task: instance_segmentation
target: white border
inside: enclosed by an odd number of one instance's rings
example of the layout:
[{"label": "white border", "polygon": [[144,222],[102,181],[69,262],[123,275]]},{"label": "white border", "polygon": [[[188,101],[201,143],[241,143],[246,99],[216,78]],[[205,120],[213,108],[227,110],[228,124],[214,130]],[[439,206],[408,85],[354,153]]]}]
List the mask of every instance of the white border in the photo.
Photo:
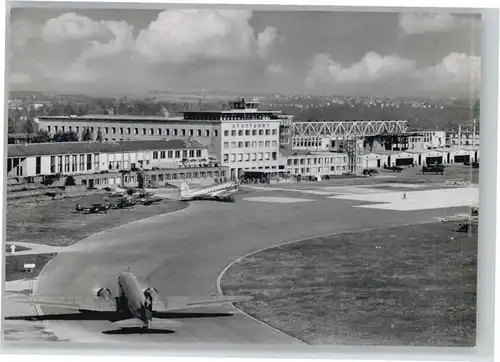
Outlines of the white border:
[{"label": "white border", "polygon": [[[500,325],[500,312],[499,308],[500,288],[491,289],[491,279],[495,276],[495,287],[500,279],[500,269],[495,268],[493,264],[500,251],[495,248],[497,236],[496,225],[500,225],[500,215],[498,211],[497,196],[499,191],[497,162],[500,158],[500,150],[496,146],[500,134],[498,107],[500,103],[498,88],[499,30],[499,12],[485,16],[497,25],[488,24],[485,39],[488,45],[483,47],[483,66],[481,107],[482,129],[481,136],[482,159],[480,173],[481,186],[480,191],[482,218],[479,231],[480,239],[487,238],[488,248],[480,248],[478,257],[479,263],[485,263],[490,267],[479,272],[478,297],[479,320],[486,324]],[[210,355],[219,359],[225,355],[228,362],[242,359],[234,357],[253,356],[254,361],[261,356],[288,359],[306,357],[302,362],[314,358],[354,358],[351,360],[380,361],[389,359],[423,361],[444,360],[440,354],[413,354],[395,355],[379,354],[363,355],[364,348],[356,348],[356,354],[343,348],[337,350],[335,354],[321,353],[322,347],[313,347],[300,353],[295,353],[288,348],[286,352],[275,349],[255,351],[251,355],[242,350],[238,351],[231,350],[224,354],[206,350],[162,351],[148,347],[149,351],[128,351],[128,356],[118,356],[123,350],[93,351],[88,348],[72,351],[72,353],[92,354],[92,356],[67,356],[55,348],[59,344],[54,344],[54,349],[38,350],[32,354],[25,353],[16,355],[1,355],[0,360],[5,361],[25,361],[30,360],[59,362],[69,360],[84,361],[90,358],[96,361],[144,361],[145,357],[149,361],[182,360],[208,360]],[[406,0],[405,2],[392,0],[356,0],[346,1],[324,0],[297,0],[265,1],[246,0],[234,1],[200,0],[166,1],[158,0],[153,4],[140,4],[146,8],[161,8],[168,4],[210,4],[225,5],[229,4],[254,5],[270,5],[274,8],[278,5],[292,6],[297,5],[339,6],[344,7],[358,6],[381,7],[447,8],[460,9],[485,8],[498,9],[500,2],[496,0],[477,0],[473,1],[457,0],[443,0],[439,2],[424,0]],[[69,0],[64,3],[74,3],[73,7],[101,7],[132,8],[141,2],[130,0],[107,0],[105,4],[93,0],[83,5],[81,1]],[[0,58],[5,70],[5,31],[6,19],[5,7],[1,7],[0,12],[2,35],[0,39],[0,48],[4,56]],[[478,331],[478,344],[487,340],[494,341],[496,346],[500,347],[500,333],[480,336]],[[464,356],[466,360],[485,359],[493,359],[492,350],[486,350],[482,356]],[[5,104],[6,96],[3,86],[0,91],[0,105],[4,112],[4,120],[7,120]],[[3,121],[4,132],[0,149],[4,160],[4,150],[6,146],[7,122]],[[4,197],[5,184],[4,175],[6,170],[4,161],[1,175],[0,189]],[[5,212],[0,221],[3,241],[5,233]],[[491,307],[494,300],[496,313],[485,313],[485,308]],[[32,6],[43,6],[42,1],[36,0],[30,2]],[[445,360],[464,360],[455,354]],[[62,1],[53,0],[53,6],[62,7]],[[0,269],[3,276],[3,258],[0,258]],[[5,85],[5,71],[1,75],[1,82]],[[379,7],[370,11],[385,11]],[[154,351],[154,356],[144,357]],[[389,350],[378,348],[380,352]],[[418,348],[416,352],[425,352]],[[167,354],[178,357],[166,357]],[[4,198],[0,200],[2,207]],[[349,10],[359,10],[353,7]]]}]

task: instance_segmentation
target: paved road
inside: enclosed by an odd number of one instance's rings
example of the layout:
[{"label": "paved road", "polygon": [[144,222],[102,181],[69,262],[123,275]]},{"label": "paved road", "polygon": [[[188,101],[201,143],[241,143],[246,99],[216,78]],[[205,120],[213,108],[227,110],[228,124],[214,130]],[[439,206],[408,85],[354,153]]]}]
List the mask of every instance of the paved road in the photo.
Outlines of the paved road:
[{"label": "paved road", "polygon": [[[94,293],[98,287],[108,287],[114,292],[117,275],[129,266],[132,272],[159,290],[161,294],[205,296],[216,292],[216,281],[221,271],[234,260],[250,252],[291,240],[306,238],[324,234],[421,222],[430,222],[443,215],[444,209],[405,212],[373,210],[352,207],[356,202],[347,200],[331,199],[316,195],[285,191],[252,191],[252,196],[269,195],[306,198],[315,201],[290,204],[264,203],[239,200],[235,203],[195,202],[186,209],[170,214],[158,216],[112,229],[92,236],[76,244],[50,262],[41,275],[37,287],[37,293],[83,294]],[[243,314],[236,314],[232,317],[202,318],[183,320],[184,325],[178,328],[172,334],[158,333],[141,335],[105,334],[100,332],[115,329],[111,323],[104,321],[46,321],[49,330],[59,336],[76,341],[99,342],[140,342],[221,344],[225,343],[238,344],[275,344],[300,343],[290,337]],[[44,307],[43,312],[47,314],[61,312]],[[445,212],[464,212],[462,208]],[[212,308],[211,311],[220,312],[221,308]]]}]

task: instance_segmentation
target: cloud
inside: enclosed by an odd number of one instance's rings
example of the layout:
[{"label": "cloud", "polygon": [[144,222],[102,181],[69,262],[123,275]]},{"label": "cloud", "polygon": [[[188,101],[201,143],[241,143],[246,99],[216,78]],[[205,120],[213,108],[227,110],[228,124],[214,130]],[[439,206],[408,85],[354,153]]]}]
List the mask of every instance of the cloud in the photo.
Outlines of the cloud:
[{"label": "cloud", "polygon": [[267,72],[272,75],[285,75],[286,73],[286,71],[283,65],[279,64],[272,63],[267,66],[266,69]]},{"label": "cloud", "polygon": [[464,24],[465,20],[463,19],[448,13],[404,13],[399,15],[399,27],[407,34],[417,34],[428,33],[445,32],[450,31]]},{"label": "cloud", "polygon": [[472,56],[462,53],[451,53],[434,66],[418,69],[414,61],[401,58],[396,55],[383,56],[377,53],[369,52],[361,60],[348,66],[343,66],[339,63],[334,61],[329,54],[318,54],[313,57],[305,82],[306,86],[310,89],[337,90],[364,87],[368,89],[381,89],[385,86],[392,90],[397,89],[404,91],[411,89],[425,94],[438,93],[460,93],[479,92],[481,76],[481,57]]},{"label": "cloud", "polygon": [[9,30],[10,40],[10,45],[11,49],[15,51],[23,49],[26,45],[29,40],[36,39],[40,37],[40,32],[38,27],[34,24],[23,19],[19,19],[12,22]]},{"label": "cloud", "polygon": [[65,41],[86,40],[107,35],[107,30],[106,21],[94,21],[90,18],[85,16],[81,16],[75,13],[66,13],[54,18],[52,18],[46,21],[41,28],[41,33],[44,40],[48,43],[57,43]]},{"label": "cloud", "polygon": [[416,64],[412,61],[400,58],[394,55],[386,56],[382,56],[376,53],[369,52],[359,61],[347,67],[343,67],[340,63],[334,61],[329,54],[319,54],[313,57],[312,63],[306,80],[306,84],[313,87],[319,83],[335,83],[370,82],[379,79],[413,71]]},{"label": "cloud", "polygon": [[140,31],[136,40],[136,48],[139,54],[146,60],[153,63],[172,63],[195,62],[199,60],[241,60],[256,56],[266,57],[278,35],[276,29],[269,27],[255,37],[253,28],[248,23],[252,15],[251,11],[192,9],[187,10],[168,10],[160,13],[155,21],[151,22],[148,28]]}]

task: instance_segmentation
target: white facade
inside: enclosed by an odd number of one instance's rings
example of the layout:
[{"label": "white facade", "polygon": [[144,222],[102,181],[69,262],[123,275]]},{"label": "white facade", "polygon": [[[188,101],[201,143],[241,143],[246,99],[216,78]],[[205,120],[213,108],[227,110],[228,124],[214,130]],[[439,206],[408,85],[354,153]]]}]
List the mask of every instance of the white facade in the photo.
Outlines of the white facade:
[{"label": "white facade", "polygon": [[133,169],[150,170],[154,168],[159,168],[163,169],[180,167],[182,160],[187,158],[204,162],[208,157],[208,153],[206,149],[163,149],[161,150],[150,150],[127,152],[114,152],[110,153],[102,152],[80,153],[67,153],[47,155],[32,155],[24,157],[8,157],[8,176],[30,177],[48,175],[62,174],[66,175],[87,174],[92,174],[102,172],[114,172]]},{"label": "white facade", "polygon": [[279,162],[279,134],[280,120],[276,119],[268,119],[259,121],[239,120],[223,121],[221,125],[221,150],[222,154],[221,161],[221,165],[230,167],[232,177],[237,177],[245,170],[278,170]]},{"label": "white facade", "polygon": [[382,155],[374,153],[369,153],[359,156],[358,157],[358,163],[362,166],[360,167],[364,169],[369,168],[378,168],[383,167],[384,159],[384,155]]},{"label": "white facade", "polygon": [[320,152],[312,152],[311,154],[291,155],[286,157],[286,172],[291,175],[312,176],[341,175],[348,171],[348,164],[347,155],[342,153]]}]

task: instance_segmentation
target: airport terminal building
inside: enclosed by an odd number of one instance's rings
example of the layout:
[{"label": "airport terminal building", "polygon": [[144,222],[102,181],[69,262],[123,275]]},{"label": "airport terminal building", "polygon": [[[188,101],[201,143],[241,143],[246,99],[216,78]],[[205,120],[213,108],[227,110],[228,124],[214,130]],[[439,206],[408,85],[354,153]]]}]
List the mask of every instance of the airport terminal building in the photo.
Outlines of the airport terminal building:
[{"label": "airport terminal building", "polygon": [[39,128],[46,130],[52,135],[58,132],[74,131],[81,137],[85,130],[89,128],[94,141],[99,133],[104,142],[116,142],[122,140],[168,140],[172,138],[190,139],[205,146],[209,155],[215,158],[224,166],[230,167],[230,178],[237,178],[244,170],[278,170],[279,164],[279,153],[280,139],[288,139],[292,120],[288,117],[281,116],[281,112],[257,110],[259,104],[256,100],[247,102],[243,99],[238,101],[229,102],[229,109],[214,111],[185,111],[183,117],[146,117],[98,115],[50,117],[38,117]]},{"label": "airport terminal building", "polygon": [[228,177],[228,170],[209,158],[207,148],[196,141],[182,140],[129,141],[104,143],[98,142],[77,142],[26,144],[16,144],[8,146],[8,157],[7,161],[8,177],[19,177],[30,178],[35,182],[40,182],[48,177],[73,176],[77,184],[84,184],[90,187],[104,187],[108,185],[128,184],[137,182],[137,172],[143,172],[154,181],[185,180],[201,180]]}]

